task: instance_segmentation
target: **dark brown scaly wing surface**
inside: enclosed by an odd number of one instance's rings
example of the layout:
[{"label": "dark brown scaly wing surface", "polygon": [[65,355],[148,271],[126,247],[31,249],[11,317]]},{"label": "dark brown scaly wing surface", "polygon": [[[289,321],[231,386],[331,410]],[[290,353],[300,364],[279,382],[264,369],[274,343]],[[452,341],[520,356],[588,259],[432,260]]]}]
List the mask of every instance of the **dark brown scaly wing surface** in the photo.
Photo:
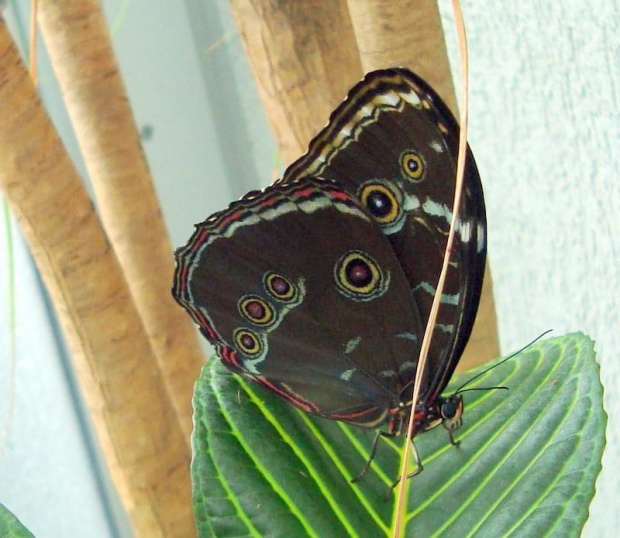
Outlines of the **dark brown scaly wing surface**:
[{"label": "dark brown scaly wing surface", "polygon": [[[427,321],[441,268],[450,223],[454,192],[459,130],[456,120],[436,93],[421,79],[406,69],[395,68],[372,72],[353,88],[346,99],[333,113],[328,124],[311,142],[308,153],[289,166],[280,182],[285,184],[309,175],[337,181],[344,189],[355,195],[374,216],[388,238],[410,285],[424,325]],[[453,253],[431,346],[421,401],[427,404],[433,403],[448,383],[469,338],[478,307],[486,259],[486,220],[482,187],[473,156],[468,149],[464,192]]]},{"label": "dark brown scaly wing surface", "polygon": [[263,385],[306,412],[369,427],[385,422],[388,410],[398,404],[400,390],[413,376],[419,351],[420,317],[414,301],[405,298],[411,295],[410,286],[389,242],[371,217],[360,205],[356,198],[328,182],[306,178],[286,185],[278,185],[248,195],[200,224],[186,246],[178,251],[173,294],[179,303],[187,310],[216,349],[225,365],[244,376]]}]

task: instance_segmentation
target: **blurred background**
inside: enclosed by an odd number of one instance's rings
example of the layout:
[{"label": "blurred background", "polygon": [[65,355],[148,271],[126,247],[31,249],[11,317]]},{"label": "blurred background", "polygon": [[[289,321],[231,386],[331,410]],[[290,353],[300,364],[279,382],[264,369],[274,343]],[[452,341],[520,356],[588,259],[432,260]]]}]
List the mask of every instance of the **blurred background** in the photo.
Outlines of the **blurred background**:
[{"label": "blurred background", "polygon": [[[597,343],[609,422],[603,466],[584,536],[614,536],[620,525],[619,503],[620,439],[620,362],[617,358],[620,345],[620,83],[619,0],[547,2],[529,0],[492,3],[463,1],[470,48],[470,140],[484,184],[489,224],[489,253],[502,354],[520,347],[549,327],[558,335],[577,330],[589,334]],[[184,245],[195,224],[252,188],[267,186],[288,164],[280,162],[228,4],[226,0],[188,0],[153,4],[145,0],[102,0],[133,109],[174,246]],[[129,525],[106,474],[51,306],[15,221],[8,215],[0,224],[0,499],[39,537],[95,537],[130,536]],[[88,179],[41,39],[39,62],[40,92],[86,183]],[[24,54],[28,49],[29,1],[11,0],[3,13]],[[10,351],[11,318],[8,238],[14,242],[15,354]],[[457,65],[450,2],[440,2],[453,65]]]}]

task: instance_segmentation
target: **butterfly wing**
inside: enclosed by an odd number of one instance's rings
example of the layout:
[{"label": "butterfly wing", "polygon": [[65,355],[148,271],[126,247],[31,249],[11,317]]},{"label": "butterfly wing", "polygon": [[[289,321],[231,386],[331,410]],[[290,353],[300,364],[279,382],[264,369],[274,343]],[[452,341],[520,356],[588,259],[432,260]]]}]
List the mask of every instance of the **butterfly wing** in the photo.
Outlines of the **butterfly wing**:
[{"label": "butterfly wing", "polygon": [[410,286],[388,241],[372,218],[360,205],[356,198],[328,182],[305,178],[286,185],[275,185],[259,193],[254,192],[199,225],[187,245],[178,251],[173,296],[192,316],[229,368],[264,386],[307,412],[370,427],[384,422],[389,409],[398,404],[400,390],[415,372],[421,323],[414,301],[401,299],[411,295]]},{"label": "butterfly wing", "polygon": [[[424,326],[428,319],[443,260],[450,224],[454,193],[459,130],[456,120],[436,93],[421,79],[406,69],[387,69],[370,73],[351,90],[347,98],[333,113],[328,124],[311,142],[307,153],[288,168],[280,182],[285,184],[309,175],[335,180],[346,190],[355,195],[372,215],[389,240],[409,283]],[[478,307],[486,259],[486,221],[482,187],[473,156],[468,148],[464,189],[452,256],[427,364],[426,379],[421,400],[428,403],[435,401],[448,382],[468,341]]]}]

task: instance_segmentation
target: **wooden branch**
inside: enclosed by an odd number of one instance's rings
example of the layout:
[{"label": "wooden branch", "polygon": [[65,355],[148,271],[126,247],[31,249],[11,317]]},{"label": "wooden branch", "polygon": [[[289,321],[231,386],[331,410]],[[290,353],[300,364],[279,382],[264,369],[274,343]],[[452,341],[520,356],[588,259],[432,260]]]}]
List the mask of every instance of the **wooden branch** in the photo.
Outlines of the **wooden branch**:
[{"label": "wooden branch", "polygon": [[137,536],[193,536],[195,532],[191,508],[191,491],[189,473],[190,454],[148,339],[117,262],[78,175],[46,113],[3,21],[0,16],[0,171],[0,187],[18,220],[54,303],[76,366],[77,374],[113,479],[131,519]]},{"label": "wooden branch", "polygon": [[344,98],[349,90],[363,75],[345,0],[331,0],[325,3],[311,0],[231,0],[231,5],[272,129],[276,136],[283,162],[289,164],[304,153],[311,138],[326,124],[330,113]]},{"label": "wooden branch", "polygon": [[41,0],[38,20],[97,198],[97,203],[106,231],[122,267],[131,292],[151,342],[188,443],[192,429],[192,412],[191,401],[194,384],[199,375],[204,359],[195,330],[189,318],[173,300],[170,291],[174,268],[171,243],[165,225],[113,50],[105,21],[97,1]]},{"label": "wooden branch", "polygon": [[[421,76],[437,91],[458,118],[454,88],[440,16],[436,0],[404,0],[397,2],[378,2],[374,0],[348,0],[351,18],[364,71],[394,66],[406,66]],[[457,371],[464,371],[478,364],[482,364],[499,355],[497,324],[492,291],[492,279],[490,269],[487,264],[478,314],[470,340]]]},{"label": "wooden branch", "polygon": [[453,112],[457,111],[454,88],[440,16],[436,0],[402,0],[398,2],[378,2],[374,0],[348,0],[348,4],[362,64],[364,71],[396,66],[406,66],[428,82],[440,95]]},{"label": "wooden branch", "polygon": [[469,342],[461,359],[457,367],[456,372],[458,373],[466,371],[474,367],[485,363],[494,358],[498,357],[500,353],[497,329],[497,318],[494,304],[492,280],[492,276],[488,261],[487,261],[480,302],[478,312]]}]

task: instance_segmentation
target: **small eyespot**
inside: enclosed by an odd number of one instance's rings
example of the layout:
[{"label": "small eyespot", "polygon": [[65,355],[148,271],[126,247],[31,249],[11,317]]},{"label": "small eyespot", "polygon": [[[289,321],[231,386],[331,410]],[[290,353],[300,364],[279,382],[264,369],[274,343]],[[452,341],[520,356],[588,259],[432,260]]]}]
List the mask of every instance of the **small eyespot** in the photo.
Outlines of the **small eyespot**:
[{"label": "small eyespot", "polygon": [[421,154],[413,150],[409,150],[401,153],[400,160],[401,170],[405,177],[419,182],[423,178],[425,171],[425,164]]},{"label": "small eyespot", "polygon": [[233,336],[235,345],[239,351],[248,356],[254,357],[260,354],[263,348],[261,341],[256,333],[248,329],[242,328],[234,330]]},{"label": "small eyespot", "polygon": [[285,277],[275,272],[269,272],[264,275],[263,279],[264,287],[267,293],[280,302],[289,303],[295,301],[297,298],[299,293],[297,287]]},{"label": "small eyespot", "polygon": [[265,326],[272,324],[275,319],[275,315],[272,306],[260,297],[251,295],[253,296],[245,296],[240,299],[238,303],[238,309],[242,317],[256,325]]},{"label": "small eyespot", "polygon": [[383,184],[376,182],[370,182],[363,185],[359,196],[363,205],[364,205],[380,224],[385,225],[393,224],[402,214],[402,206],[392,190]]},{"label": "small eyespot", "polygon": [[378,265],[369,255],[359,251],[350,251],[339,259],[334,268],[334,278],[340,292],[347,297],[355,300],[364,301],[368,301],[380,296],[387,290],[389,283],[389,275],[385,278]]}]

